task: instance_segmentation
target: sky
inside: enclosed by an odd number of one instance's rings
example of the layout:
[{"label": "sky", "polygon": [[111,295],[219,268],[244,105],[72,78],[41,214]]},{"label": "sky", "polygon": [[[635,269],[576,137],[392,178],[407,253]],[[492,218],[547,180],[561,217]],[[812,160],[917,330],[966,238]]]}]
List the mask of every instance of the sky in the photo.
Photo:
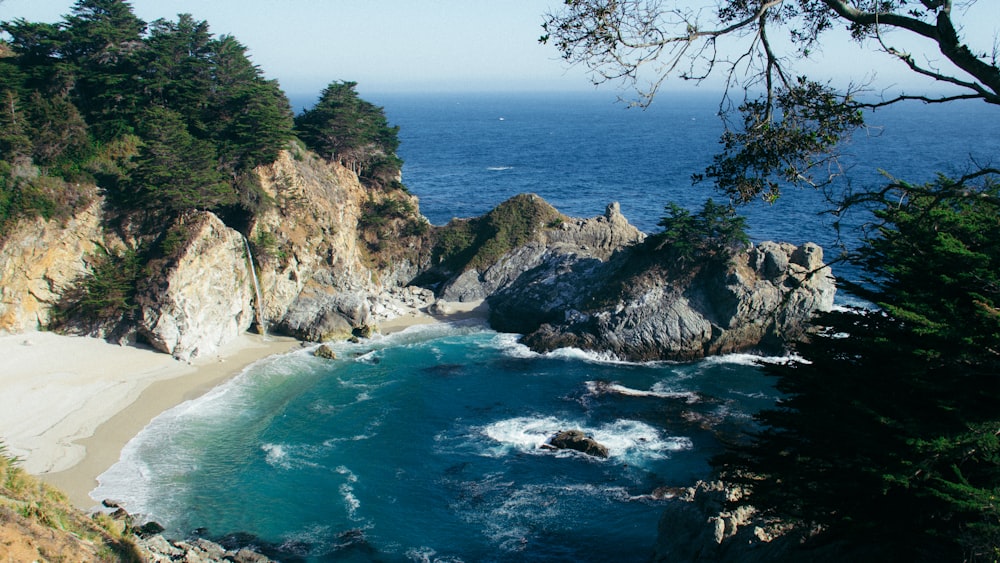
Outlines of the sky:
[{"label": "sky", "polygon": [[[174,21],[179,13],[190,13],[198,20],[206,20],[215,35],[231,34],[248,47],[251,58],[271,78],[276,78],[288,93],[318,92],[335,79],[356,81],[360,92],[475,90],[584,90],[593,88],[582,69],[567,69],[554,47],[538,44],[544,12],[561,4],[561,0],[131,0],[135,14],[148,23],[162,17]],[[55,22],[70,12],[75,0],[3,0],[0,4],[0,22],[22,17],[28,21]]]},{"label": "sky", "polygon": [[[554,46],[538,44],[544,13],[558,9],[563,0],[130,0],[137,16],[149,23],[162,17],[174,21],[181,12],[208,22],[214,35],[231,34],[249,48],[250,56],[269,78],[276,78],[290,97],[317,94],[329,83],[339,80],[356,81],[361,94],[407,91],[586,91],[594,88],[582,67],[570,67],[560,59]],[[920,81],[899,63],[850,45],[843,34],[828,42],[819,57],[800,66],[799,70],[840,80],[867,81],[874,73],[879,87],[896,85],[910,87]],[[975,49],[989,51],[998,37],[995,0],[956,2]],[[0,0],[0,22],[20,18],[37,22],[56,22],[69,13],[76,0]],[[666,90],[689,89],[695,85],[669,80]],[[721,90],[720,80],[701,85],[706,90]],[[620,93],[619,85],[602,86],[613,97]],[[924,57],[941,57],[932,52]]]}]

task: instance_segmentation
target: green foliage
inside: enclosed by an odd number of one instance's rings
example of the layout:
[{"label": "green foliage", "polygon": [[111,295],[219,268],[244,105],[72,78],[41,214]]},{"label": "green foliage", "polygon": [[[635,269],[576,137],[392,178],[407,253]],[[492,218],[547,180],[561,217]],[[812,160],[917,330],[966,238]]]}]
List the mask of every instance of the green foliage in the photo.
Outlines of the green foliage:
[{"label": "green foliage", "polygon": [[323,91],[317,105],[294,118],[297,135],[310,148],[328,160],[338,162],[350,168],[369,183],[381,187],[393,187],[403,162],[395,155],[398,148],[398,127],[389,127],[383,109],[359,98],[355,82],[333,82]]},{"label": "green foliage", "polygon": [[556,223],[562,218],[556,210],[533,194],[521,194],[504,202],[482,217],[461,221],[454,221],[439,231],[432,253],[432,262],[451,270],[483,269],[490,266],[507,252],[536,238],[541,230]]},{"label": "green foliage", "polygon": [[359,220],[359,224],[363,229],[380,227],[394,219],[404,219],[414,214],[416,210],[409,200],[405,200],[388,197],[378,200],[370,198],[363,204]]},{"label": "green foliage", "polygon": [[703,204],[702,210],[694,214],[672,201],[665,208],[667,214],[658,223],[664,230],[648,238],[646,246],[656,252],[665,254],[665,258],[679,267],[683,268],[695,263],[709,261],[726,261],[749,244],[749,238],[746,232],[746,219],[738,215],[732,207],[715,203],[711,198]]},{"label": "green foliage", "polygon": [[213,210],[239,223],[267,202],[254,181],[247,181],[254,167],[273,161],[292,136],[293,118],[289,103],[274,81],[265,80],[260,70],[249,61],[245,47],[231,37],[212,38],[207,24],[182,14],[175,23],[160,19],[148,28],[125,0],[78,0],[69,16],[58,24],[40,24],[17,20],[0,24],[0,28],[10,36],[9,47],[0,57],[0,158],[11,164],[18,158],[30,158],[47,175],[74,181],[99,181],[123,213],[156,209],[162,215],[172,216],[192,208]]},{"label": "green foliage", "polygon": [[166,210],[175,214],[187,209],[212,209],[235,203],[237,195],[216,166],[217,161],[213,144],[193,137],[185,126],[183,117],[170,109],[155,107],[144,113],[140,133],[145,141],[136,160],[136,167],[130,180],[134,193],[133,205]]},{"label": "green foliage", "polygon": [[13,165],[0,160],[0,240],[4,237],[13,223],[22,218],[42,217],[47,219],[62,220],[71,216],[74,211],[91,201],[91,193],[79,185],[64,183],[61,179],[39,175],[37,169],[21,160]]},{"label": "green foliage", "polygon": [[775,98],[777,107],[772,107],[772,99],[749,100],[738,106],[743,122],[740,127],[728,127],[720,140],[724,150],[713,157],[713,161],[704,174],[693,175],[696,181],[706,178],[713,180],[717,188],[739,202],[749,202],[759,197],[773,203],[780,195],[782,185],[825,184],[829,179],[814,180],[811,172],[833,160],[835,147],[864,123],[863,113],[849,97],[845,99],[827,87],[800,77],[798,81],[778,91]]},{"label": "green foliage", "polygon": [[273,261],[283,261],[287,256],[286,252],[281,248],[279,239],[270,231],[260,228],[252,239],[250,243],[253,249],[253,255],[258,262],[265,263]]},{"label": "green foliage", "polygon": [[735,480],[743,479],[754,490],[750,502],[773,515],[821,526],[824,531],[815,541],[837,536],[855,545],[881,545],[903,560],[971,560],[995,557],[1000,523],[1000,419],[996,406],[1000,396],[1000,354],[995,346],[1000,339],[1000,253],[995,249],[1000,232],[996,185],[988,182],[975,196],[961,195],[950,180],[941,179],[934,185],[907,191],[877,214],[886,222],[863,250],[871,275],[867,289],[857,289],[882,306],[880,311],[833,312],[817,320],[826,330],[795,350],[805,361],[767,367],[785,395],[776,409],[761,412],[758,419],[766,428],[750,446],[718,460]]},{"label": "green foliage", "polygon": [[1000,230],[1000,214],[996,205],[988,202],[1000,197],[1000,187],[991,181],[973,197],[944,197],[960,190],[952,180],[941,177],[926,193],[910,193],[905,205],[886,207],[875,214],[887,223],[871,243],[865,257],[870,283],[878,283],[880,290],[869,297],[895,317],[908,323],[914,333],[945,339],[950,353],[977,358],[984,350],[995,349],[1000,337],[1000,248],[996,241]]},{"label": "green foliage", "polygon": [[91,273],[78,281],[74,289],[66,293],[58,306],[55,325],[58,328],[75,319],[82,319],[98,325],[115,323],[131,314],[137,307],[136,297],[139,279],[143,276],[145,259],[142,254],[134,249],[109,250],[99,247],[99,251],[90,257]]}]

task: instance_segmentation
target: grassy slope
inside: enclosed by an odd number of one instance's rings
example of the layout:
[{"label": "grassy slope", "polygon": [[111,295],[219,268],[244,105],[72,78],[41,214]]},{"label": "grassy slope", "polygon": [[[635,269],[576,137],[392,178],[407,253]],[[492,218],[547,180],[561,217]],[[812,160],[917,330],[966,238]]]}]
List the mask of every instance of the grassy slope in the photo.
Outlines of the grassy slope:
[{"label": "grassy slope", "polygon": [[0,444],[0,561],[135,562],[142,561],[135,547],[128,538],[121,524],[106,515],[98,515],[93,518],[87,516],[70,504],[64,494],[29,475],[17,466],[16,460],[8,457]]}]

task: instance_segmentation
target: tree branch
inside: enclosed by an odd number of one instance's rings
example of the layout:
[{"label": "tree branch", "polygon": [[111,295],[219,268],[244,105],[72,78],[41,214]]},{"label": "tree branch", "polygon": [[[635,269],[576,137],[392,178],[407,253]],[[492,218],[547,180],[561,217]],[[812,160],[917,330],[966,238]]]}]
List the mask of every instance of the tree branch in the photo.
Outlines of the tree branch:
[{"label": "tree branch", "polygon": [[891,13],[884,13],[863,11],[852,6],[845,0],[822,0],[839,16],[855,24],[874,27],[887,26],[908,30],[935,42],[943,55],[960,69],[979,82],[982,86],[970,83],[922,68],[914,64],[910,56],[899,53],[889,52],[904,61],[916,72],[963,87],[976,90],[985,101],[995,104],[1000,104],[1000,69],[995,65],[984,62],[974,55],[966,45],[962,44],[951,18],[951,2],[946,0],[929,0],[922,3],[929,9],[938,9],[935,26],[912,17]]}]

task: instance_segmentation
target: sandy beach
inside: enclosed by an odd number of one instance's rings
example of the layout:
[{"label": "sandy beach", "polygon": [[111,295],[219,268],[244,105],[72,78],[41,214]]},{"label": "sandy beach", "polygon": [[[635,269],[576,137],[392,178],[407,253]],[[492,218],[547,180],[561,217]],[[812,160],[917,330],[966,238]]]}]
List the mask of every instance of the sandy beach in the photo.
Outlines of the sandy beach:
[{"label": "sandy beach", "polygon": [[0,337],[0,438],[9,453],[18,457],[25,470],[62,489],[79,508],[88,509],[97,504],[88,494],[97,484],[96,477],[117,461],[124,445],[161,412],[204,393],[259,359],[282,353],[299,346],[298,341],[288,338],[246,334],[212,354],[196,359],[189,364],[147,348],[114,345],[96,338],[65,336],[47,332],[34,332]]},{"label": "sandy beach", "polygon": [[[17,456],[25,470],[62,489],[76,506],[89,511],[99,502],[88,495],[97,485],[96,478],[119,459],[122,448],[157,415],[188,400],[195,399],[259,360],[300,347],[301,343],[293,338],[245,334],[212,354],[185,363],[150,349],[132,346],[120,346],[93,338],[65,336],[47,332],[34,332],[0,337],[0,439],[9,454]],[[484,316],[486,309],[482,302],[446,304],[441,315],[432,316],[416,311],[381,324],[380,331],[388,334],[414,325]]]}]

